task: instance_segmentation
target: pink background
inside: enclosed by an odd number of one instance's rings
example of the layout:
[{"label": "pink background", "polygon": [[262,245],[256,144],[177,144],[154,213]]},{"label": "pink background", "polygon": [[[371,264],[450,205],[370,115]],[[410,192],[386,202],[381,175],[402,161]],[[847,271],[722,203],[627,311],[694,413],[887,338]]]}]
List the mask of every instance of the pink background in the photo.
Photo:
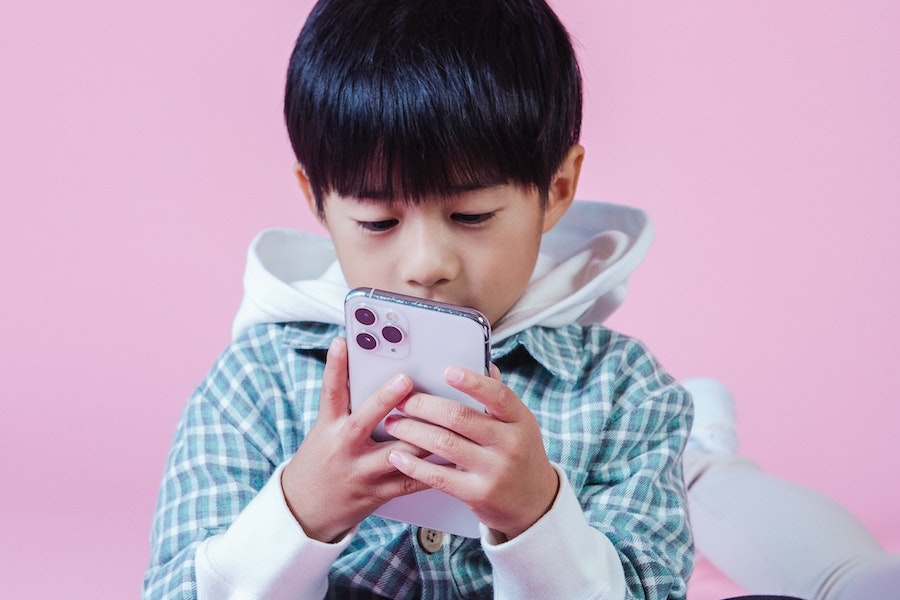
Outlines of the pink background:
[{"label": "pink background", "polygon": [[[182,404],[229,338],[230,321],[239,302],[245,248],[256,231],[267,226],[312,227],[291,176],[292,158],[279,115],[284,67],[310,1],[125,3],[102,0],[90,3],[45,2],[5,3],[0,8],[0,253],[3,275],[0,398],[0,562],[5,597],[136,598],[148,553],[147,535],[165,456]],[[556,0],[555,6],[578,42],[587,86],[584,144],[589,155],[578,196],[641,206],[651,212],[659,235],[648,259],[633,278],[629,300],[610,324],[645,340],[676,376],[711,374],[725,381],[736,393],[743,450],[766,468],[828,494],[849,507],[892,551],[900,551],[898,310],[900,163],[900,5],[892,0],[640,3]],[[691,598],[715,598],[735,589],[702,567]]]}]

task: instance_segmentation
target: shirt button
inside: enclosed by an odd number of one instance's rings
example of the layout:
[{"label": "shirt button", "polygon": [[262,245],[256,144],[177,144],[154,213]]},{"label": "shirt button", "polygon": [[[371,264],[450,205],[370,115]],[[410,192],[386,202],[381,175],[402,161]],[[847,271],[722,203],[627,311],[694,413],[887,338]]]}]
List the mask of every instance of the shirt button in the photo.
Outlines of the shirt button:
[{"label": "shirt button", "polygon": [[429,528],[420,527],[418,530],[417,536],[420,547],[428,554],[432,554],[436,552],[441,548],[443,540],[443,533]]}]

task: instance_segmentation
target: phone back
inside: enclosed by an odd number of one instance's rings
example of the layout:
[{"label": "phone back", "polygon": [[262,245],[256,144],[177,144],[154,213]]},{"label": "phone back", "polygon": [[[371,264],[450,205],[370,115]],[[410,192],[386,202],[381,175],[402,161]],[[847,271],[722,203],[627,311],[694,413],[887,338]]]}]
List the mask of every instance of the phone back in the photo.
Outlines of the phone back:
[{"label": "phone back", "polygon": [[[490,327],[486,318],[475,310],[367,288],[357,288],[349,293],[345,302],[351,406],[360,404],[397,373],[405,373],[411,377],[415,390],[459,401],[482,410],[482,406],[444,382],[443,373],[448,366],[460,366],[477,372],[490,373]],[[468,537],[479,537],[478,521],[463,502],[438,490],[431,489],[391,500],[375,511],[375,515]],[[391,438],[379,423],[372,436],[383,441]],[[432,462],[446,462],[438,457],[431,456]]]},{"label": "phone back", "polygon": [[[489,325],[485,317],[474,310],[366,288],[357,288],[348,295],[345,304],[348,343],[351,404],[356,407],[397,373],[405,373],[411,377],[415,390],[456,400],[474,406],[472,399],[444,383],[443,374],[448,366],[459,366],[478,372],[489,373],[490,364]],[[380,425],[375,434],[376,439],[390,439]]]}]

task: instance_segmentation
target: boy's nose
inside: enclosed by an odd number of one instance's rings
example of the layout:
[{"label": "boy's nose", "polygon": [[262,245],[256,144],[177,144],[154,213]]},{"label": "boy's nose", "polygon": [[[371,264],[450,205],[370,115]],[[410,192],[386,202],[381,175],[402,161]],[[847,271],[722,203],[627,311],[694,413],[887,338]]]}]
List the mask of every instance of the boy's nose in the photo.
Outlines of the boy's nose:
[{"label": "boy's nose", "polygon": [[459,271],[460,265],[458,256],[453,247],[452,241],[444,238],[440,233],[423,231],[412,239],[407,247],[407,251],[402,263],[404,282],[413,287],[428,288],[454,280]]}]

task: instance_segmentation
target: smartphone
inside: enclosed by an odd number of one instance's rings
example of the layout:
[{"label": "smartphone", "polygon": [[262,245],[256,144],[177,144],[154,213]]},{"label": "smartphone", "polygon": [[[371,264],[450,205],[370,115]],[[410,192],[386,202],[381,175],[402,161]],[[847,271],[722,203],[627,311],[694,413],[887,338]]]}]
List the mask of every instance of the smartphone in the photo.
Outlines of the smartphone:
[{"label": "smartphone", "polygon": [[[358,288],[351,291],[345,299],[345,315],[348,345],[351,409],[361,403],[397,373],[407,373],[414,383],[414,390],[453,399],[483,410],[473,399],[446,384],[442,375],[448,366],[458,366],[486,374],[490,374],[490,326],[486,318],[474,309],[368,288]],[[380,423],[372,436],[381,441],[391,439]]]},{"label": "smartphone", "polygon": [[[473,309],[370,288],[355,288],[345,297],[345,321],[347,335],[351,410],[363,402],[394,375],[405,372],[413,380],[413,390],[456,400],[482,411],[483,405],[448,385],[442,376],[448,366],[457,366],[486,374],[490,374],[490,323],[481,313]],[[479,536],[478,522],[461,501],[436,490],[427,490],[410,495],[393,499],[376,511],[377,515],[442,531],[472,537]],[[382,421],[373,432],[373,438],[382,441],[393,439],[384,429]],[[439,464],[448,462],[434,455],[428,459]]]}]

